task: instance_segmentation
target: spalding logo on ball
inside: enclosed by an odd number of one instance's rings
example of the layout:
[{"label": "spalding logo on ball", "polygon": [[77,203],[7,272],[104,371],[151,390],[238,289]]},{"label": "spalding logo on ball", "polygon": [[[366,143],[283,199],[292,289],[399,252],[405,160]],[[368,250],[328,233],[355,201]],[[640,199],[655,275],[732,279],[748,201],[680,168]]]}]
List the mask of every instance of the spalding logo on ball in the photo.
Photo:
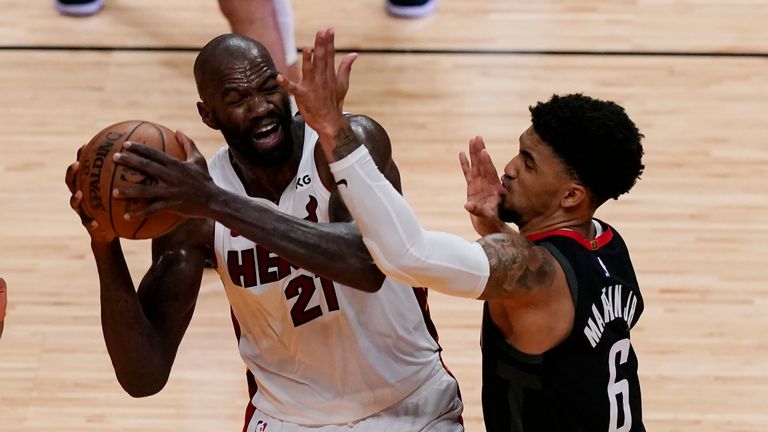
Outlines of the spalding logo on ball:
[{"label": "spalding logo on ball", "polygon": [[113,154],[121,150],[125,141],[141,143],[158,149],[169,155],[182,160],[186,157],[183,147],[177,140],[173,131],[161,125],[146,121],[125,121],[108,126],[96,135],[83,149],[79,158],[80,168],[77,183],[79,189],[83,191],[84,197],[82,203],[83,211],[97,222],[102,228],[111,230],[119,237],[130,239],[144,239],[158,237],[170,231],[182,221],[182,217],[173,213],[159,212],[142,219],[125,220],[123,214],[146,207],[151,203],[143,200],[113,198],[111,190],[136,185],[150,186],[158,183],[156,179],[136,170],[117,164],[113,160]]}]

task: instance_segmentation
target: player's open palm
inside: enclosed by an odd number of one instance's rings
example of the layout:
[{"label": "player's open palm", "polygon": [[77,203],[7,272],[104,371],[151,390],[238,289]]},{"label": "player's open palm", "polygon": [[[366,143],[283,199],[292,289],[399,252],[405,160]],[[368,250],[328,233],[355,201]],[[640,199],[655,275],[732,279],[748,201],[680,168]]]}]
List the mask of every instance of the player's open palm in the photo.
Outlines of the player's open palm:
[{"label": "player's open palm", "polygon": [[340,62],[338,72],[335,68],[335,58],[334,35],[333,29],[325,29],[317,32],[313,49],[304,48],[302,56],[302,79],[297,83],[290,81],[283,75],[279,76],[277,82],[294,97],[300,113],[307,123],[320,134],[327,133],[333,135],[340,123],[344,121],[343,114],[343,104],[349,85],[349,78],[352,64],[358,56],[354,53],[346,55]]},{"label": "player's open palm", "polygon": [[467,201],[464,207],[470,214],[472,223],[477,233],[483,236],[503,231],[506,225],[498,218],[498,206],[500,199],[500,195],[504,190],[499,178],[498,173],[485,147],[482,137],[476,136],[469,141],[469,159],[463,151],[459,155],[460,163],[467,185]]}]

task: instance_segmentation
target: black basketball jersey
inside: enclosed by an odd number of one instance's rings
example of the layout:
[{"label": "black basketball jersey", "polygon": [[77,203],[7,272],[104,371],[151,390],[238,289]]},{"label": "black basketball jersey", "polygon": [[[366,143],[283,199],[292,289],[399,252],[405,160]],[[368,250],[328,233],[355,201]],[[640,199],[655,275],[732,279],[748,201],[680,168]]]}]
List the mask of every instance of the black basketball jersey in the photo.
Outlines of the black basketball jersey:
[{"label": "black basketball jersey", "polygon": [[630,343],[630,330],[643,312],[643,302],[626,245],[618,233],[602,222],[604,232],[594,240],[587,240],[577,233],[569,230],[557,230],[528,237],[537,245],[547,248],[563,267],[574,299],[575,309],[574,325],[568,337],[556,347],[538,356],[526,355],[514,349],[491,320],[486,302],[482,330],[483,381],[482,400],[487,432],[556,432],[560,431],[607,432],[644,432],[636,355]]}]

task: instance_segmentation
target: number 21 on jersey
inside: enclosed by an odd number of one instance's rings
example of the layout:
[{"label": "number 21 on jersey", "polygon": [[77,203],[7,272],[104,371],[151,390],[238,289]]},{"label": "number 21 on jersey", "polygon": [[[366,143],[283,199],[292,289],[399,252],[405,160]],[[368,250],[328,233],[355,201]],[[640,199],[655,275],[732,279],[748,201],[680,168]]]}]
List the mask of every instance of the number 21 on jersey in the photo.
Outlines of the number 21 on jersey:
[{"label": "number 21 on jersey", "polygon": [[317,288],[315,283],[319,282],[322,294],[328,309],[328,313],[339,310],[339,304],[335,289],[332,281],[316,276],[314,278],[306,274],[302,274],[289,281],[285,289],[285,295],[287,300],[297,298],[290,312],[294,327],[298,327],[323,315],[323,310],[320,304],[310,307],[309,304]]}]

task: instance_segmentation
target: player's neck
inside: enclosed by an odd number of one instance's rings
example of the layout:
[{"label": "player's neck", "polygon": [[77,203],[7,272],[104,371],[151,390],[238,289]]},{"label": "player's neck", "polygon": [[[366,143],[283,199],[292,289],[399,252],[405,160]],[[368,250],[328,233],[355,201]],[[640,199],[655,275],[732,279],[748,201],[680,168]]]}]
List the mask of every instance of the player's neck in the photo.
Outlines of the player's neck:
[{"label": "player's neck", "polygon": [[595,236],[595,229],[592,220],[593,213],[581,215],[565,217],[561,216],[555,218],[533,219],[518,228],[521,235],[527,236],[540,233],[562,229],[570,230],[578,233],[586,239],[593,239]]},{"label": "player's neck", "polygon": [[252,197],[263,198],[278,204],[280,198],[287,187],[293,182],[301,160],[301,147],[294,150],[290,156],[283,162],[279,164],[269,166],[251,163],[247,160],[243,158],[238,158],[230,151],[230,160],[235,171],[243,184],[247,194]]}]

